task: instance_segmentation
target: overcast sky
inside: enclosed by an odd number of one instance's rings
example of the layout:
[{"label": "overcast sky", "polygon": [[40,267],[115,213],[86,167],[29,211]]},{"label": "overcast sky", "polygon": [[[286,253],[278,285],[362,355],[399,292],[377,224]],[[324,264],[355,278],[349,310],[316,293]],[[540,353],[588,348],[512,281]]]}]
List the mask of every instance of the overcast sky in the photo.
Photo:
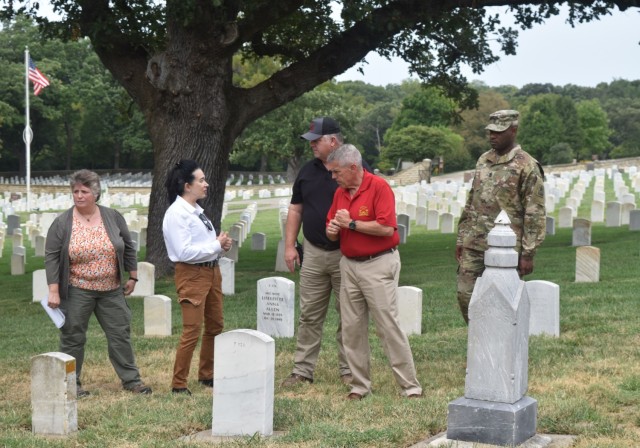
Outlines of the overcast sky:
[{"label": "overcast sky", "polygon": [[[636,80],[640,78],[640,11],[636,8],[621,12],[617,11],[599,21],[579,24],[574,28],[565,23],[566,15],[552,18],[544,24],[525,31],[520,30],[516,57],[501,55],[501,60],[490,66],[480,75],[473,74],[470,70],[464,72],[468,80],[480,80],[490,86],[513,85],[519,87],[531,83],[549,83],[560,86],[571,84],[582,86],[594,86],[601,82],[610,82],[616,79]],[[400,58],[390,62],[371,53],[367,59],[369,64],[364,66],[364,76],[354,68],[337,77],[337,80],[359,80],[376,85],[398,84],[409,77],[407,66]],[[505,8],[493,9],[503,13]]]}]

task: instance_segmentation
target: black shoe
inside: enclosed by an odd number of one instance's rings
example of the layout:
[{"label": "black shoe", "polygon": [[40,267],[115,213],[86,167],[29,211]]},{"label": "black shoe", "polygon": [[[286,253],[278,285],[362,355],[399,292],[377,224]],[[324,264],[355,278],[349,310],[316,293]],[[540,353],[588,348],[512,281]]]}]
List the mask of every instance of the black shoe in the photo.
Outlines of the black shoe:
[{"label": "black shoe", "polygon": [[187,388],[172,388],[172,393],[175,394],[181,394],[192,395],[191,391]]},{"label": "black shoe", "polygon": [[84,390],[81,386],[77,386],[77,399],[84,398],[90,395],[90,392],[86,390]]},{"label": "black shoe", "polygon": [[309,378],[303,376],[298,374],[293,373],[289,376],[282,382],[282,386],[286,388],[292,387],[298,384],[303,383],[313,383],[313,379]]},{"label": "black shoe", "polygon": [[207,380],[198,380],[199,383],[204,386],[213,388],[214,381],[213,379],[209,379]]},{"label": "black shoe", "polygon": [[145,395],[152,394],[152,390],[151,387],[147,386],[142,383],[141,383],[128,390],[135,394],[140,394]]}]

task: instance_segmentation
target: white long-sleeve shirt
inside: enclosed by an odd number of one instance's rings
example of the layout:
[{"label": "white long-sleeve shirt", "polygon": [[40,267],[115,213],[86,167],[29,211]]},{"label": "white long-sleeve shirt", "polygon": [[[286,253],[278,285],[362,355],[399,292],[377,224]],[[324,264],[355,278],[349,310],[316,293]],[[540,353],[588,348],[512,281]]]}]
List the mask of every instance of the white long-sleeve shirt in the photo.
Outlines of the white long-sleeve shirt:
[{"label": "white long-sleeve shirt", "polygon": [[169,258],[174,262],[195,263],[207,262],[215,260],[224,252],[219,241],[213,224],[205,217],[203,208],[198,204],[194,207],[181,197],[179,195],[166,212],[163,221],[163,235]]}]

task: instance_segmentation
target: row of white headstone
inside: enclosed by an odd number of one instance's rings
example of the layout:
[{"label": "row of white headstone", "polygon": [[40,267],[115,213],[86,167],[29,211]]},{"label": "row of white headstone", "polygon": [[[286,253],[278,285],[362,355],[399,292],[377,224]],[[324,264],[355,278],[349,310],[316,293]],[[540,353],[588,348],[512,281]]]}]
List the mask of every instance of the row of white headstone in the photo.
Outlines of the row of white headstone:
[{"label": "row of white headstone", "polygon": [[[585,191],[595,178],[595,184],[591,209],[591,222],[606,222],[606,226],[619,226],[629,224],[631,211],[636,208],[636,198],[632,190],[640,193],[640,173],[636,167],[627,168],[630,184],[630,188],[626,183],[621,173],[614,167],[609,169],[599,169],[592,171],[569,171],[547,176],[545,183],[547,213],[553,213],[561,200],[565,198],[565,205],[559,210],[558,223],[559,228],[571,227],[573,218],[577,217],[578,209],[582,202]],[[427,230],[437,230],[441,229],[442,233],[454,233],[455,219],[460,217],[470,187],[470,183],[436,182],[429,184],[423,182],[395,188],[396,206],[399,224],[407,229],[399,229],[402,243],[404,236],[410,235],[410,230],[405,221],[413,221],[420,226],[426,226]],[[607,176],[612,180],[617,201],[605,202],[604,182]]]},{"label": "row of white headstone", "polygon": [[[74,205],[71,193],[31,193],[31,200],[30,209],[45,212],[55,210],[65,210]],[[107,207],[127,208],[137,206],[148,207],[150,200],[150,193],[124,193],[120,192],[114,193],[105,190],[101,193],[100,204]],[[22,195],[14,200],[0,198],[0,209],[3,213],[8,215],[27,211],[28,207],[26,195]]]}]

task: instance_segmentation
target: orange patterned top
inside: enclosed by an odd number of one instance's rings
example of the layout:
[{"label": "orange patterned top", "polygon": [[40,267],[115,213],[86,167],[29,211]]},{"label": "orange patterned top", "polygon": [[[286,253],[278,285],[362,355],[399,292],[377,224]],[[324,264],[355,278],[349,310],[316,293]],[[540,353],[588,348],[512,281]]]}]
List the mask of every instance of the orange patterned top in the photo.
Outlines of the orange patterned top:
[{"label": "orange patterned top", "polygon": [[87,290],[102,291],[110,291],[120,287],[118,272],[118,264],[115,249],[102,222],[97,226],[85,226],[74,214],[71,236],[69,246],[70,272],[69,285]]}]

